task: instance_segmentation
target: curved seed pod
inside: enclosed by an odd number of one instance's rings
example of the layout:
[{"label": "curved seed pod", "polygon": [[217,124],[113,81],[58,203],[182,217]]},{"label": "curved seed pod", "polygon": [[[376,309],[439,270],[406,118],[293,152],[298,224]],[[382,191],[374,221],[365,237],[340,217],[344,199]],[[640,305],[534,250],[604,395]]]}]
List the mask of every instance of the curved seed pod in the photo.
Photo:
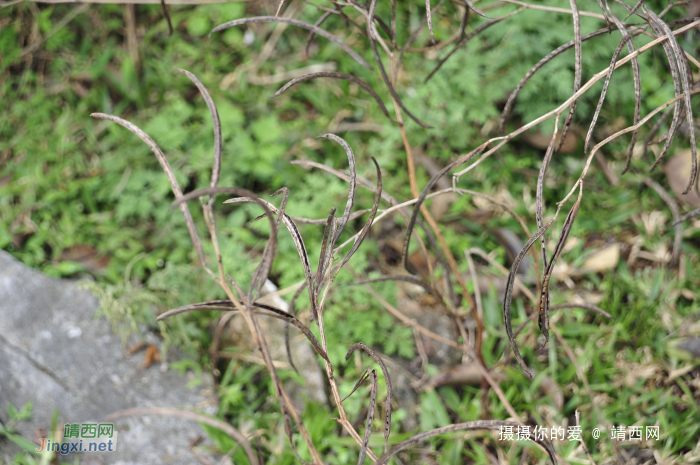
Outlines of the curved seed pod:
[{"label": "curved seed pod", "polygon": [[334,277],[328,282],[332,282],[337,274],[350,259],[359,247],[366,237],[376,215],[381,197],[382,189],[382,180],[381,171],[374,157],[371,157],[377,172],[377,184],[375,198],[373,208],[367,221],[360,232],[358,237],[348,253],[346,255],[332,273]]},{"label": "curved seed pod", "polygon": [[[312,344],[319,355],[326,360],[328,360],[327,355],[311,331],[305,326],[294,316],[275,307],[265,304],[255,302],[251,305],[255,308],[266,310],[267,312],[256,311],[261,315],[270,316],[285,321],[292,324],[302,331],[302,332]],[[238,311],[234,304],[229,300],[218,300],[214,301],[192,304],[169,310],[156,317],[156,321],[161,321],[171,316],[187,312],[207,310],[218,310],[232,312]]]},{"label": "curved seed pod", "polygon": [[[674,108],[670,108],[665,111],[662,114],[655,124],[651,128],[644,142],[643,151],[643,155],[646,160],[649,161],[648,151],[648,147],[653,144],[653,137],[657,134],[661,127],[672,113]],[[659,142],[667,139],[668,133],[659,139]]]},{"label": "curved seed pod", "polygon": [[454,167],[466,162],[480,154],[487,144],[482,144],[482,146],[478,147],[471,152],[459,158],[446,166],[430,179],[421,193],[413,208],[413,211],[408,224],[402,254],[403,267],[410,272],[408,262],[408,250],[413,230],[415,226],[419,211],[422,204],[425,200],[429,192],[438,180]]},{"label": "curved seed pod", "polygon": [[[92,113],[91,117],[108,120],[116,123],[124,127],[133,133],[146,143],[156,156],[162,168],[167,176],[176,199],[182,198],[183,196],[173,172],[163,152],[152,138],[135,125],[121,118],[115,116],[102,113]],[[201,262],[204,268],[208,269],[204,256],[201,243],[196,231],[192,217],[186,204],[182,203],[180,208],[185,220],[189,233]]]},{"label": "curved seed pod", "polygon": [[[673,115],[671,125],[664,145],[659,156],[648,171],[652,173],[664,158],[677,131],[680,121],[680,114],[683,104],[681,100],[677,100],[674,105]],[[682,94],[681,82],[678,68],[675,61],[674,48],[668,43],[676,40],[672,33],[670,33],[669,40],[662,43],[668,61],[674,84],[674,88],[675,98]],[[649,21],[650,26],[654,29],[655,33],[660,36],[666,35],[666,31],[664,31],[657,22],[658,17],[650,16]],[[695,173],[691,173],[691,177],[694,177]],[[694,136],[694,131],[689,132]],[[651,13],[648,9],[646,13]]]},{"label": "curved seed pod", "polygon": [[[536,189],[536,223],[538,228],[542,228],[544,225],[543,213],[544,205],[543,191],[544,187],[544,180],[548,166],[551,160],[558,131],[558,126],[559,118],[557,114],[555,117],[555,126],[553,134],[542,164],[538,177]],[[543,267],[546,271],[548,262],[545,235],[542,235],[540,240],[543,265]],[[547,289],[544,294],[545,301],[549,302],[549,293]]]},{"label": "curved seed pod", "polygon": [[246,196],[259,205],[263,207],[266,216],[268,217],[270,226],[270,235],[265,247],[262,258],[255,272],[247,297],[247,302],[252,302],[252,296],[258,292],[269,275],[276,249],[277,239],[277,224],[272,217],[272,211],[268,206],[269,202],[264,201],[251,192],[245,189],[234,187],[209,187],[193,191],[179,198],[172,204],[171,208],[193,199],[199,198],[206,195],[211,197],[222,193]]},{"label": "curved seed pod", "polygon": [[433,45],[437,44],[436,43],[434,36],[434,32],[433,30],[431,13],[430,8],[430,0],[425,0],[426,2],[426,16],[429,33]]},{"label": "curved seed pod", "polygon": [[464,0],[465,3],[468,7],[470,9],[480,16],[481,16],[485,18],[490,19],[492,18],[488,16],[482,12],[482,11],[475,7],[473,3],[469,0]]},{"label": "curved seed pod", "polygon": [[371,66],[360,56],[342,41],[328,32],[314,25],[295,19],[283,17],[264,16],[244,18],[227,22],[216,27],[210,32],[209,36],[216,32],[245,24],[260,22],[282,22],[291,24],[295,26],[303,28],[313,32],[331,41],[339,46],[366,69],[373,70]]},{"label": "curved seed pod", "polygon": [[[214,159],[210,187],[217,187],[220,175],[222,151],[222,131],[217,108],[210,94],[206,88],[193,73],[183,69],[178,70],[186,75],[197,87],[206,103],[211,115],[213,124],[214,138]],[[210,198],[210,203],[213,201]]]},{"label": "curved seed pod", "polygon": [[[597,2],[605,18],[606,23],[608,30],[608,32],[612,32],[612,28],[607,9],[606,8],[601,0],[597,0]],[[606,0],[606,4],[607,4],[607,0]]]},{"label": "curved seed pod", "polygon": [[350,186],[345,209],[338,226],[337,231],[334,236],[330,238],[330,248],[333,247],[343,231],[346,225],[354,203],[357,183],[356,176],[355,156],[352,149],[346,141],[334,134],[329,133],[318,136],[317,139],[322,138],[332,140],[342,146],[346,153],[348,159],[350,175]]},{"label": "curved seed pod", "polygon": [[358,380],[349,394],[342,399],[341,398],[341,402],[343,402],[353,394],[364,382],[367,378],[368,378],[370,369],[368,367],[363,373],[361,377]]},{"label": "curved seed pod", "polygon": [[272,194],[270,196],[276,196],[282,194],[283,196],[282,201],[278,210],[277,215],[278,217],[276,222],[278,229],[281,224],[282,218],[284,216],[287,202],[290,194],[290,190],[286,187],[282,187]]},{"label": "curved seed pod", "polygon": [[[558,131],[558,117],[555,117],[555,128],[544,158],[538,177],[536,188],[536,221],[538,229],[544,226],[543,212],[544,206],[543,192],[544,184],[544,180],[549,164],[551,160]],[[546,268],[548,260],[547,256],[545,236],[542,236],[541,241],[541,248],[543,263],[543,267]]]},{"label": "curved seed pod", "polygon": [[336,226],[335,217],[334,215],[336,210],[334,206],[329,213],[323,237],[321,250],[319,256],[319,261],[315,278],[315,295],[318,296],[318,292],[321,286],[321,283],[325,274],[325,270],[331,259],[332,246],[328,245],[329,238],[335,235]]},{"label": "curved seed pod", "polygon": [[[613,319],[609,313],[594,305],[586,303],[577,304],[572,303],[558,304],[549,307],[550,314],[561,309],[570,308],[580,308],[597,313],[609,319]],[[517,337],[524,328],[528,322],[532,321],[537,317],[539,317],[539,313],[532,313],[514,332],[514,337]],[[508,359],[509,355],[510,346],[507,347],[503,358]]]},{"label": "curved seed pod", "polygon": [[[260,264],[255,271],[251,283],[248,296],[248,301],[255,301],[266,280],[269,275],[274,257],[274,250],[270,250],[268,242],[265,247]],[[285,187],[282,187],[272,194],[272,197],[283,193],[283,198],[277,213],[277,217],[275,235],[279,230],[280,225],[289,196],[289,189]]]},{"label": "curved seed pod", "polygon": [[549,335],[549,307],[548,288],[554,265],[560,254],[571,230],[580,206],[580,197],[574,204],[569,212],[562,228],[561,234],[556,246],[550,262],[547,266],[541,289],[539,308],[539,324],[540,330],[545,337],[542,347],[546,345]]},{"label": "curved seed pod", "polygon": [[[534,74],[546,64],[560,54],[575,46],[575,41],[571,41],[559,47],[551,52],[543,58],[523,77],[509,97],[499,120],[499,135],[503,135],[505,122],[506,119],[511,110],[518,95],[527,82],[531,79]],[[608,28],[603,28],[581,37],[582,42],[604,34],[608,32]]]},{"label": "curved seed pod", "polygon": [[[573,94],[577,93],[581,86],[582,70],[582,44],[580,20],[579,12],[576,0],[570,0],[570,5],[572,9],[574,26],[574,33],[575,37],[574,41],[575,55],[575,73]],[[569,112],[563,126],[560,141],[556,151],[559,152],[565,141],[568,130],[573,118],[574,113],[577,105],[577,99],[574,99],[571,103]]]},{"label": "curved seed pod", "polygon": [[[322,225],[326,225],[327,219],[312,219],[300,217],[292,217],[293,221],[298,224]],[[347,221],[351,221],[371,211],[371,209],[364,209],[353,212],[349,217]],[[250,222],[259,220],[262,217],[258,217]]]},{"label": "curved seed pod", "polygon": [[448,54],[442,59],[438,63],[425,79],[423,83],[427,83],[432,77],[454,53],[471,39],[491,26],[524,10],[524,8],[521,8],[511,13],[492,20],[478,27],[470,33],[462,38]]},{"label": "curved seed pod", "polygon": [[358,460],[358,465],[362,465],[366,454],[371,433],[371,428],[373,421],[376,406],[377,388],[377,377],[376,370],[370,370],[369,376],[371,384],[370,401],[367,417],[363,441]]},{"label": "curved seed pod", "polygon": [[406,113],[408,116],[421,126],[425,128],[433,128],[431,126],[414,116],[404,105],[395,90],[389,78],[379,55],[373,31],[373,23],[377,0],[372,0],[368,13],[367,26],[367,31],[369,40],[377,65],[379,68],[383,79],[387,87],[395,101]]},{"label": "curved seed pod", "polygon": [[680,217],[671,224],[671,226],[675,226],[683,222],[700,215],[700,209],[696,209]]},{"label": "curved seed pod", "polygon": [[[393,71],[394,75],[394,79],[396,79],[397,74],[403,59],[403,57],[406,51],[415,40],[422,29],[427,23],[427,17],[422,20],[422,21],[418,27],[414,30],[407,41],[402,48],[400,52]],[[462,26],[466,27],[466,18],[468,14],[469,9],[467,8],[463,17],[460,27],[462,34],[464,30]],[[435,9],[436,11],[442,5],[445,0],[441,0],[438,4]]]},{"label": "curved seed pod", "polygon": [[356,77],[348,74],[331,72],[318,72],[308,74],[292,79],[275,93],[271,98],[277,97],[293,86],[301,82],[317,78],[323,77],[341,79],[355,83],[366,91],[372,96],[379,106],[382,113],[394,123],[398,124],[397,121],[391,118],[383,102],[379,96],[368,84]]},{"label": "curved seed pod", "polygon": [[[602,107],[612,75],[615,69],[615,65],[623,48],[627,42],[629,42],[633,35],[626,35],[620,42],[612,56],[611,63],[609,67],[599,99],[599,100],[586,136],[584,144],[584,153],[587,153],[590,140]],[[639,32],[634,35],[640,34]]]},{"label": "curved seed pod", "polygon": [[[493,431],[500,430],[503,426],[516,427],[521,426],[517,423],[495,420],[479,420],[462,423],[458,423],[417,434],[406,440],[393,446],[391,450],[379,458],[374,465],[383,465],[387,464],[390,458],[400,452],[431,437],[456,431],[467,430],[489,430]],[[533,436],[531,440],[543,448],[547,453],[551,461],[554,465],[558,465],[556,454],[552,445],[549,440],[539,439]]]},{"label": "curved seed pod", "polygon": [[[311,272],[309,257],[302,238],[295,224],[287,214],[282,214],[282,220],[290,234],[296,246],[302,265],[305,274],[306,282],[306,286],[309,291],[309,296],[311,303],[312,316],[316,319],[316,308],[315,301],[313,297],[313,276]],[[240,197],[238,198],[228,199],[223,203],[232,203],[251,202],[256,200],[249,197]],[[274,214],[278,214],[277,209],[270,203],[261,199],[257,199],[261,202],[264,202],[267,208]]]},{"label": "curved seed pod", "polygon": [[[387,396],[385,404],[385,426],[384,430],[385,442],[385,453],[388,445],[388,438],[390,434],[391,426],[391,402],[393,395],[393,391],[388,371],[384,363],[378,355],[364,343],[356,343],[351,346],[349,352],[345,355],[346,362],[356,349],[361,349],[368,353],[379,365],[383,373],[387,387]],[[376,380],[376,372],[375,374],[375,382]]]},{"label": "curved seed pod", "polygon": [[[632,61],[632,67],[634,80],[635,98],[635,103],[634,124],[637,125],[640,119],[641,107],[641,76],[638,59],[636,56]],[[626,161],[622,173],[623,175],[628,169],[631,161],[638,134],[638,130],[634,130],[632,135]],[[615,23],[616,26],[624,38],[629,35],[624,24],[610,11],[610,15]],[[628,52],[631,54],[636,51],[633,42],[628,40],[627,44]]]},{"label": "curved seed pod", "polygon": [[[313,26],[321,28],[320,27],[333,13],[327,10],[316,22]],[[314,37],[314,31],[309,32],[305,46],[305,55],[308,59],[310,47]]]},{"label": "curved seed pod", "polygon": [[[322,164],[306,160],[298,160],[289,162],[292,164],[318,168],[332,174],[345,182],[349,182],[350,178],[346,174]],[[432,235],[429,229],[416,217],[412,224],[420,226],[425,232],[431,247],[437,252],[438,258],[445,269],[449,270]],[[379,191],[367,180],[361,176],[356,177],[362,187],[375,193]],[[383,199],[395,206],[399,204],[393,197],[384,191],[380,191],[379,193]],[[403,207],[397,210],[408,224],[410,220],[406,212],[407,208]],[[454,292],[452,288],[452,284],[448,282],[451,296],[454,302]],[[426,253],[425,248],[420,241],[420,237],[415,232],[417,239],[421,245],[421,250]],[[463,157],[462,161],[468,159]]]},{"label": "curved seed pod", "polygon": [[513,334],[511,318],[511,312],[512,294],[516,276],[520,264],[533,244],[546,232],[556,218],[556,216],[547,224],[536,232],[525,244],[519,254],[513,262],[510,272],[507,279],[503,308],[503,313],[506,330],[513,351],[518,362],[525,373],[532,379],[533,375],[531,371],[527,367],[520,353]]},{"label": "curved seed pod", "polygon": [[636,13],[639,8],[639,7],[643,5],[643,0],[638,0],[638,1],[635,5],[629,12],[629,14],[625,17],[625,21],[626,20],[631,16]]},{"label": "curved seed pod", "polygon": [[173,33],[173,29],[171,19],[166,6],[165,1],[166,0],[160,0],[161,10],[166,20],[168,27],[168,36],[166,37],[171,37]]},{"label": "curved seed pod", "polygon": [[[689,74],[689,70],[687,64],[687,59],[670,28],[648,8],[645,5],[645,9],[650,18],[658,24],[660,31],[664,33],[668,38],[667,44],[671,48],[675,55],[683,91],[687,122],[689,129],[689,134],[692,160],[691,175],[687,186],[683,193],[687,194],[695,183],[698,174],[697,151],[691,102],[690,96],[691,86],[688,78]],[[672,137],[670,132],[665,145],[670,145]]]}]

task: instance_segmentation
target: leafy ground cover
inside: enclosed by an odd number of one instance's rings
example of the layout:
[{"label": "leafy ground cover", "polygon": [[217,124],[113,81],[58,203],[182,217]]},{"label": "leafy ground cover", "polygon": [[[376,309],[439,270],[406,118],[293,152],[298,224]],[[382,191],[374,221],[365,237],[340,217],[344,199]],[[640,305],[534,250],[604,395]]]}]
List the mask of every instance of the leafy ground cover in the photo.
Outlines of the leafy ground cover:
[{"label": "leafy ground cover", "polygon": [[[267,197],[283,185],[290,189],[289,215],[323,219],[332,206],[342,210],[348,186],[330,174],[288,163],[306,159],[344,170],[347,162],[342,148],[314,139],[327,131],[342,133],[357,155],[359,175],[373,179],[372,155],[382,169],[385,191],[400,200],[412,198],[399,128],[387,121],[374,101],[354,84],[329,79],[300,84],[275,99],[268,98],[287,80],[279,76],[305,66],[354,74],[374,84],[379,79],[322,38],[315,40],[305,58],[306,31],[259,24],[206,37],[217,23],[265,12],[263,4],[237,3],[169,7],[174,32],[171,37],[158,5],[94,5],[89,7],[24,3],[0,9],[3,121],[0,125],[0,246],[27,264],[56,277],[93,276],[106,312],[123,334],[144,323],[193,355],[198,366],[211,371],[208,349],[217,314],[204,312],[176,317],[166,325],[156,326],[153,317],[167,308],[224,297],[199,268],[182,216],[168,208],[173,199],[168,182],[148,148],[124,129],[89,117],[94,111],[119,115],[146,130],[164,150],[185,192],[208,185],[212,161],[212,125],[205,103],[180,68],[193,72],[207,86],[217,104],[223,128],[224,150],[220,185],[243,187]],[[670,344],[674,339],[699,335],[700,224],[689,222],[684,229],[679,264],[667,269],[673,238],[669,206],[645,181],[649,164],[637,150],[630,173],[621,176],[627,140],[606,147],[604,164],[594,165],[581,209],[556,273],[552,305],[583,299],[607,310],[612,320],[577,309],[555,313],[552,320],[562,337],[552,337],[545,351],[536,351],[535,330],[519,337],[522,354],[539,374],[533,382],[502,356],[508,345],[496,286],[484,291],[484,358],[489,366],[501,364],[508,381],[501,386],[507,401],[534,422],[554,426],[571,426],[579,409],[586,443],[598,464],[620,457],[607,436],[595,441],[589,432],[609,425],[660,426],[660,440],[619,445],[628,460],[687,463],[700,458],[700,377],[695,360],[682,360]],[[415,42],[423,51],[407,54],[398,79],[404,104],[435,127],[429,131],[408,120],[406,124],[412,146],[440,168],[495,133],[504,100],[530,67],[556,47],[573,39],[570,17],[529,9],[487,30],[458,53],[426,84],[422,81],[446,50],[432,48],[427,30]],[[412,360],[421,357],[412,330],[396,322],[374,298],[356,288],[343,288],[356,279],[342,272],[326,316],[327,336],[341,348],[328,354],[340,371],[340,391],[349,392],[361,371],[344,359],[347,346],[361,340],[388,356]],[[233,360],[220,376],[220,416],[247,433],[262,431],[256,440],[269,463],[294,463],[263,366]],[[471,173],[459,184],[505,201],[535,231],[534,204],[537,175],[552,126],[544,126],[545,147],[535,134],[513,141]],[[469,195],[455,200],[439,221],[452,253],[459,258],[466,249],[482,249],[504,267],[512,260],[494,230],[521,231],[513,217]],[[540,452],[523,442],[498,442],[490,435],[468,433],[437,438],[405,460],[444,463],[518,463],[525,448],[532,462],[545,459]],[[420,429],[424,431],[453,422],[510,417],[496,393],[489,391],[485,403],[479,387],[444,386],[420,393]],[[217,206],[226,271],[246,286],[267,233],[254,207]],[[508,124],[531,120],[570,97],[574,71],[569,51],[553,61],[523,88]],[[310,403],[303,416],[312,437],[330,464],[356,461],[355,442],[341,436],[326,407]],[[353,269],[368,277],[397,264],[391,241],[402,241],[402,221],[374,231],[352,261]],[[596,139],[600,140],[633,119],[634,98],[629,67],[613,75]],[[640,56],[643,88],[642,115],[675,96],[661,48]],[[580,132],[571,152],[552,162],[544,193],[547,206],[561,200],[584,166]],[[282,236],[270,278],[283,289],[304,279],[292,240]],[[619,39],[606,34],[584,44],[584,78],[607,67]],[[438,44],[454,34],[457,8],[449,3],[433,15],[433,27]],[[399,5],[399,43],[425,18],[425,5]],[[309,225],[302,229],[310,256],[318,256],[324,227]],[[578,443],[564,440],[556,448],[569,463],[587,463]],[[592,115],[602,85],[600,81],[579,103],[577,115]],[[514,328],[523,322],[536,304],[521,296],[514,300]],[[235,463],[247,460],[234,443],[209,429],[221,452],[231,451]],[[391,284],[372,285],[391,304],[396,305],[404,292]],[[312,4],[292,5],[299,17],[313,23],[319,12]],[[357,394],[346,402],[348,415],[358,419],[366,402]],[[697,57],[697,31],[678,38],[682,47]],[[614,261],[594,252],[611,243],[621,253]],[[540,387],[546,377],[562,395],[561,404]],[[583,33],[601,28],[604,22],[584,16]],[[421,164],[415,177],[422,188],[433,174]],[[370,208],[373,195],[360,191],[358,208]],[[650,176],[669,193],[669,182],[661,171]],[[686,16],[685,5],[668,12],[665,21]],[[498,276],[498,270],[475,256],[481,271]],[[674,141],[673,151],[688,149],[687,136]],[[384,438],[378,429],[369,444],[379,449]],[[489,21],[473,15],[467,31]],[[516,8],[503,4],[488,14],[504,14]],[[460,271],[469,276],[468,261],[459,259]],[[585,264],[598,263],[600,272],[582,270]],[[361,217],[348,228],[354,233],[364,224]],[[193,209],[195,224],[203,225],[203,218]],[[385,103],[389,93],[375,86]],[[392,434],[395,443],[410,432]],[[658,13],[666,5],[649,3]],[[302,295],[297,307],[309,305]],[[680,201],[682,212],[693,209]],[[639,36],[639,46],[651,39]],[[410,413],[399,409],[397,419]],[[428,376],[438,368],[426,366]]]}]

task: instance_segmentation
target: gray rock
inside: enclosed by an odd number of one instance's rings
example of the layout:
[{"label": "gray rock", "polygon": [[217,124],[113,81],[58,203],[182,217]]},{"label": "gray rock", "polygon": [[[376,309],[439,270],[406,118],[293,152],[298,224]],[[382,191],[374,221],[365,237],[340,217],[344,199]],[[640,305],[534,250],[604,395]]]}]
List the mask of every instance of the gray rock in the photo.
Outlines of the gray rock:
[{"label": "gray rock", "polygon": [[[102,318],[95,318],[94,314],[99,305],[95,297],[71,283],[50,278],[33,269],[27,268],[4,251],[0,251],[0,422],[6,425],[9,420],[7,412],[10,402],[18,408],[33,401],[33,418],[16,424],[17,432],[26,439],[42,438],[51,428],[51,420],[55,409],[59,411],[58,426],[62,431],[62,424],[102,422],[108,414],[128,408],[145,407],[193,407],[211,413],[216,412],[216,401],[205,394],[213,384],[205,375],[199,387],[185,387],[189,380],[161,363],[143,369],[143,356],[127,355],[120,338],[112,334],[109,323]],[[80,460],[92,463],[150,464],[157,463],[180,464],[198,462],[187,446],[197,437],[206,435],[196,423],[172,417],[139,416],[114,421],[114,428],[118,433],[117,452],[80,453]],[[6,438],[0,436],[0,461],[12,461],[11,457],[22,450]],[[74,462],[73,454],[60,457],[62,462]]]}]

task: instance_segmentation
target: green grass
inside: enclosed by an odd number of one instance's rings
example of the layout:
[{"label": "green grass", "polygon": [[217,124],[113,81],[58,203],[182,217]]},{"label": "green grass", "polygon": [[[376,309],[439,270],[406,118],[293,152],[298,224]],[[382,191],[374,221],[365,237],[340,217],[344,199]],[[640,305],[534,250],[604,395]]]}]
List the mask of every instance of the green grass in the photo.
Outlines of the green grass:
[{"label": "green grass", "polygon": [[[169,7],[176,33],[170,38],[158,5],[136,6],[140,69],[134,64],[126,46],[122,5],[94,5],[43,43],[30,60],[20,57],[20,44],[27,45],[33,24],[44,35],[74,7],[21,4],[0,10],[0,52],[2,60],[0,143],[0,246],[30,266],[56,277],[78,278],[90,272],[112,323],[126,333],[134,322],[149,322],[172,343],[186,349],[206,371],[213,311],[178,317],[157,328],[152,319],[155,313],[171,307],[224,297],[199,268],[181,214],[168,210],[173,198],[166,178],[149,149],[124,128],[88,117],[93,112],[106,112],[128,119],[151,135],[164,150],[184,191],[208,185],[212,161],[212,127],[206,105],[179,67],[192,71],[207,86],[219,108],[225,142],[220,186],[241,186],[266,196],[286,185],[291,191],[288,214],[323,219],[333,205],[343,210],[347,185],[329,175],[288,164],[290,160],[311,159],[344,170],[346,158],[339,146],[315,140],[342,110],[350,121],[381,124],[382,133],[350,132],[342,134],[358,156],[358,173],[374,180],[373,155],[382,169],[385,190],[400,201],[411,198],[400,131],[383,117],[372,98],[346,82],[321,80],[299,84],[278,99],[268,99],[280,85],[254,86],[241,71],[227,89],[219,85],[226,76],[256,59],[274,27],[256,28],[253,44],[244,43],[245,29],[232,29],[207,39],[206,33],[220,22],[254,14],[253,5],[232,4]],[[607,274],[575,277],[575,292],[557,281],[551,303],[569,302],[576,293],[598,295],[613,321],[578,310],[561,311],[553,320],[576,355],[603,418],[598,418],[588,392],[556,338],[551,337],[548,354],[535,354],[537,329],[518,338],[524,357],[537,372],[551,377],[564,394],[564,408],[556,409],[551,398],[509,362],[502,390],[517,412],[527,412],[528,419],[549,426],[570,426],[578,408],[587,444],[598,464],[613,453],[609,439],[592,440],[590,430],[606,425],[660,425],[661,441],[642,446],[675,457],[697,450],[700,419],[698,369],[670,381],[668,373],[687,364],[666,352],[669,339],[697,334],[698,305],[700,230],[695,225],[683,240],[684,277],[646,260],[630,269],[622,262]],[[443,165],[484,141],[500,113],[496,102],[503,100],[534,63],[573,35],[570,18],[529,10],[490,29],[453,57],[427,85],[421,82],[437,61],[433,54],[407,54],[399,92],[410,110],[436,127],[427,131],[407,121],[410,143]],[[597,243],[641,236],[645,251],[673,242],[670,228],[647,234],[638,216],[669,208],[641,182],[649,164],[635,158],[632,171],[612,188],[594,163],[571,237],[582,240],[559,260],[577,268]],[[410,359],[416,356],[412,330],[397,324],[362,288],[342,288],[353,279],[342,272],[326,316],[331,360],[339,368],[340,392],[348,392],[360,373],[343,359],[348,345],[361,340],[388,355]],[[264,369],[241,362],[232,362],[222,378],[220,416],[246,432],[262,430],[264,455],[272,463],[294,463]],[[459,186],[494,195],[507,189],[516,211],[534,232],[533,200],[542,152],[516,139],[462,180]],[[244,286],[264,245],[265,225],[248,222],[259,214],[253,207],[216,206],[226,271]],[[322,38],[316,41],[310,60],[300,62],[306,33],[289,27],[277,42],[274,53],[256,72],[269,75],[311,64],[337,62],[338,72],[353,73],[372,84],[386,103],[391,99],[379,80]],[[455,257],[471,246],[495,252],[497,261],[506,264],[505,251],[489,231],[502,226],[519,232],[517,223],[506,215],[494,215],[483,224],[470,214],[477,208],[468,196],[453,203],[442,230]],[[527,85],[519,97],[510,123],[532,120],[570,96],[573,78],[572,51],[554,60]],[[443,387],[420,395],[421,429],[480,418],[480,388]],[[497,446],[515,464],[524,447],[537,458],[543,454],[522,443],[495,443],[485,435],[457,435],[428,442],[442,464],[463,460],[486,464]],[[328,408],[309,404],[303,420],[329,463],[355,462],[357,445],[339,435]],[[674,95],[660,49],[642,55],[643,115]],[[584,161],[580,150],[553,160],[545,190],[546,217],[580,174]],[[634,98],[628,66],[614,74],[599,125],[605,126],[620,118],[631,122]],[[491,365],[501,362],[507,343],[497,294],[484,295],[486,337],[484,358]],[[282,233],[271,277],[282,288],[304,279],[291,238]],[[584,80],[607,66],[619,37],[612,34],[584,44]],[[382,236],[375,231],[352,260],[354,270],[373,276]],[[108,266],[92,272],[79,261],[61,260],[65,249],[87,245],[109,260]],[[596,104],[601,82],[578,103],[578,123],[585,127]],[[311,258],[318,256],[323,228],[307,225],[301,229]],[[627,137],[605,149],[612,169],[618,173],[623,167]],[[399,18],[413,28],[421,21],[425,7],[400,5]],[[436,40],[445,40],[456,26],[444,16],[435,18]],[[349,416],[357,417],[366,403],[359,391],[345,403]],[[496,395],[489,392],[490,417],[504,419],[509,416]],[[519,297],[514,303],[514,327],[522,323],[528,301]],[[395,286],[372,285],[394,305],[398,300]],[[207,430],[223,452],[235,445],[215,431]],[[680,44],[697,56],[697,36],[686,35]],[[583,17],[584,34],[600,27],[601,22]],[[359,209],[371,206],[371,193],[359,191]],[[658,365],[652,376],[637,378],[628,374]],[[302,17],[313,22],[319,13],[305,5]],[[202,237],[206,237],[200,212],[191,208]],[[558,450],[566,460],[574,446],[563,442]],[[370,444],[379,451],[383,440],[378,429]],[[430,177],[419,167],[417,185],[424,186]],[[337,31],[343,24],[331,17],[326,27]],[[353,234],[365,220],[359,219],[347,228]],[[232,460],[245,463],[243,451],[235,451]],[[395,431],[390,439],[397,442],[408,433]],[[687,139],[678,139],[674,148],[687,147]],[[651,176],[666,187],[662,172]],[[464,273],[468,273],[466,261],[457,259]],[[303,457],[303,440],[294,435]],[[680,17],[681,8],[664,19]],[[426,32],[416,43],[428,44]],[[470,28],[486,21],[475,17]],[[408,35],[400,28],[399,43]],[[387,15],[381,3],[377,14]]]}]

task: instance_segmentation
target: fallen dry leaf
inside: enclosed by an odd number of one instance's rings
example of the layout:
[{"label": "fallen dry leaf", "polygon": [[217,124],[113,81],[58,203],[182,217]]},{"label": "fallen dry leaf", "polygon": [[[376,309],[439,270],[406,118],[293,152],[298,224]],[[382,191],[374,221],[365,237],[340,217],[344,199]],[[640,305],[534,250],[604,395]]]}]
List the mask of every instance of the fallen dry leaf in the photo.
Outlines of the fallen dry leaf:
[{"label": "fallen dry leaf", "polygon": [[156,362],[160,361],[160,353],[158,347],[152,344],[147,347],[144,359],[143,368],[148,368],[152,364]]},{"label": "fallen dry leaf", "polygon": [[691,189],[686,195],[682,194],[689,180],[691,171],[691,150],[685,150],[679,152],[665,164],[665,172],[670,186],[678,199],[694,208],[700,207],[700,197],[695,189]]},{"label": "fallen dry leaf", "polygon": [[616,243],[612,245],[595,252],[586,259],[583,265],[583,268],[588,271],[600,272],[612,269],[616,267],[620,257],[620,245]]},{"label": "fallen dry leaf", "polygon": [[82,244],[78,244],[64,249],[58,259],[58,261],[73,261],[81,263],[88,271],[95,272],[99,271],[107,267],[110,261],[110,257],[106,256],[99,256],[99,251],[95,248],[91,246]]},{"label": "fallen dry leaf", "polygon": [[146,345],[144,342],[140,342],[131,346],[127,351],[127,355],[132,355],[146,347]]}]

